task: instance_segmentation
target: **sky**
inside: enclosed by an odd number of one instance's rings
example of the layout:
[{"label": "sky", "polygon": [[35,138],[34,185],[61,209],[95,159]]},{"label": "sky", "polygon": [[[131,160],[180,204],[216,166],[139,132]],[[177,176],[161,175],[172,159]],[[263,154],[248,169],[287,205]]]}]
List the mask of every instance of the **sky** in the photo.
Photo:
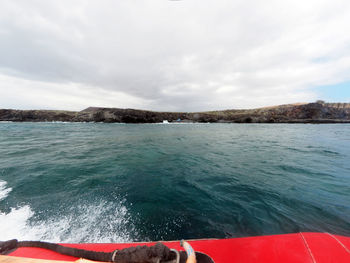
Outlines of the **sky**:
[{"label": "sky", "polygon": [[200,111],[226,109],[253,108],[299,102],[312,102],[320,99],[332,102],[350,102],[350,0],[182,0],[178,1],[160,0],[1,0],[0,17],[0,108],[27,109],[51,109],[82,110],[90,106],[145,109],[163,111]]}]

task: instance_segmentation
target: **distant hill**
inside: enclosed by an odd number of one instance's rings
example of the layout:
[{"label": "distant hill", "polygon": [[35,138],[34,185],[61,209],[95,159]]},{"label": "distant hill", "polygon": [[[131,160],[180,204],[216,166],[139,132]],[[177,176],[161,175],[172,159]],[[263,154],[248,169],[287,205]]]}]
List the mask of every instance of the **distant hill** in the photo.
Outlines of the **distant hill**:
[{"label": "distant hill", "polygon": [[253,109],[239,110],[207,111],[209,112],[160,112],[130,109],[91,107],[78,112],[72,111],[38,110],[24,110],[0,109],[0,121],[29,122],[50,122],[55,121],[78,122],[102,122],[111,123],[115,122],[128,123],[157,123],[167,119],[170,122],[202,122],[225,123],[350,123],[350,103],[326,103],[322,101],[312,103],[300,103],[283,105]]}]

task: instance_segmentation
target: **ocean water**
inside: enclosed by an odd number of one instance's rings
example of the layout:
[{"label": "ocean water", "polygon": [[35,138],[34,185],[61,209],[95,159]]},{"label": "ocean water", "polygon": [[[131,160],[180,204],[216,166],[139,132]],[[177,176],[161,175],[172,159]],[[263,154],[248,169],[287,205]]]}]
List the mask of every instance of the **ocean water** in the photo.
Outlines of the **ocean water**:
[{"label": "ocean water", "polygon": [[0,123],[0,240],[15,238],[22,240],[44,240],[56,242],[115,242],[204,238],[221,238],[290,233],[302,231],[318,231],[346,235],[350,235],[350,125],[262,124],[133,124],[73,123]]}]

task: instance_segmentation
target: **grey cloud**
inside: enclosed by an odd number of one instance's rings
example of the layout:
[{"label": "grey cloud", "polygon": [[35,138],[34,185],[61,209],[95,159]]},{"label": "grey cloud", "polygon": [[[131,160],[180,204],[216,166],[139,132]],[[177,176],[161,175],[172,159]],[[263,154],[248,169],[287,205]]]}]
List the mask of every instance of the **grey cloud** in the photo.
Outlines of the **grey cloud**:
[{"label": "grey cloud", "polygon": [[[219,108],[250,107],[290,102],[296,99],[309,100],[317,96],[307,88],[319,83],[343,81],[350,66],[345,60],[350,57],[350,38],[346,33],[350,28],[349,4],[345,1],[310,1],[306,3],[299,1],[230,1],[167,1],[163,0],[147,1],[36,1],[4,0],[0,12],[0,73],[22,79],[48,83],[46,97],[57,96],[57,85],[75,83],[82,94],[90,93],[89,97],[99,97],[98,93],[114,95],[116,91],[130,96],[130,107],[138,106],[160,110],[203,110]],[[80,96],[78,91],[73,94],[65,94],[73,99]],[[22,94],[29,92],[32,84],[28,84]],[[332,58],[320,62],[319,57]],[[63,87],[61,92],[68,92]],[[326,67],[333,69],[327,72]],[[106,100],[107,105],[113,104]]]}]

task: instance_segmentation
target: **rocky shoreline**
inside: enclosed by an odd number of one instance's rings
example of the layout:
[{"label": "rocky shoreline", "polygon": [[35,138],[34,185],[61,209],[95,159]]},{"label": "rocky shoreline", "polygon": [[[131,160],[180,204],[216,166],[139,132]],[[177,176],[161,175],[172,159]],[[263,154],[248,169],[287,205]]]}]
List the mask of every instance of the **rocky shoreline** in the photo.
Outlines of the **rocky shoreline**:
[{"label": "rocky shoreline", "polygon": [[207,112],[160,112],[130,109],[90,107],[81,111],[66,111],[44,110],[24,110],[0,109],[0,121],[27,122],[52,122],[56,121],[69,122],[93,122],[116,123],[158,123],[164,120],[171,122],[230,123],[350,123],[350,103],[333,103],[317,102],[315,103],[304,103],[284,105],[254,109],[240,110],[209,111]]}]

